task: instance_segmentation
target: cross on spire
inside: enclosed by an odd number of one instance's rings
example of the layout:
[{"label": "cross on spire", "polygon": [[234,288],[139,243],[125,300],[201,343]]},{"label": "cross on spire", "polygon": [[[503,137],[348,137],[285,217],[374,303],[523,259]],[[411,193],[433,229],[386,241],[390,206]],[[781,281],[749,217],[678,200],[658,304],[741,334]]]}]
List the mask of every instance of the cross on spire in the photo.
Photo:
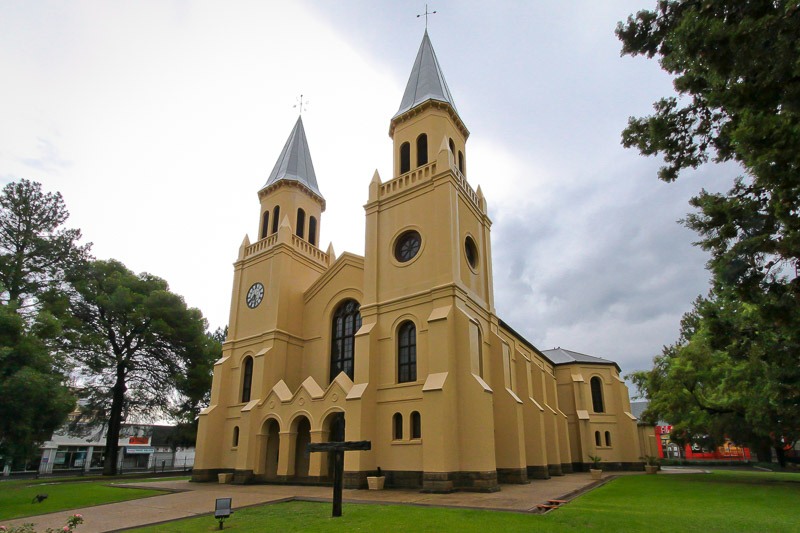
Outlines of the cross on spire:
[{"label": "cross on spire", "polygon": [[307,109],[308,100],[303,100],[303,95],[302,93],[298,99],[297,97],[297,104],[294,105],[293,108],[299,108],[299,112],[300,116],[302,116],[302,112]]},{"label": "cross on spire", "polygon": [[430,12],[428,10],[428,6],[426,3],[425,8],[425,13],[416,15],[417,19],[424,15],[425,17],[425,28],[427,31],[428,21],[428,15],[436,14],[438,12],[434,10],[434,11]]}]

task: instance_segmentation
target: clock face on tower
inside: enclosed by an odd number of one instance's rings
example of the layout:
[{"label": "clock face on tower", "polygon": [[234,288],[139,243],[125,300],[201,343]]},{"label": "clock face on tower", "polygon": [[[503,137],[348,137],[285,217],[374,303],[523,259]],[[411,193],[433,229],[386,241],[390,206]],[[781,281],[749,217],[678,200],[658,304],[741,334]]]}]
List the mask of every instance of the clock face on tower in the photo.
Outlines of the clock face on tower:
[{"label": "clock face on tower", "polygon": [[264,294],[264,286],[259,282],[257,282],[252,285],[248,291],[246,296],[246,300],[248,307],[252,308],[256,308],[261,302],[263,298]]}]

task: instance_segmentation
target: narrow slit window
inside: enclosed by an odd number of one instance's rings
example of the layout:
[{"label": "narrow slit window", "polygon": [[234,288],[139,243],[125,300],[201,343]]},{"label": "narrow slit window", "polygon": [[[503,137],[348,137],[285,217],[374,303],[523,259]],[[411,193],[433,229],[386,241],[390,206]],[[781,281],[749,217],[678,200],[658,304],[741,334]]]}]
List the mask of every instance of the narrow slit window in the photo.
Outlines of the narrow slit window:
[{"label": "narrow slit window", "polygon": [[416,411],[411,413],[411,439],[421,439],[421,420],[420,413]]},{"label": "narrow slit window", "polygon": [[269,218],[270,214],[268,210],[263,213],[262,222],[261,239],[267,237],[269,233]]},{"label": "narrow slit window", "polygon": [[595,434],[595,443],[597,447],[602,446],[601,437],[601,435],[599,431],[596,431]]},{"label": "narrow slit window", "polygon": [[317,219],[312,215],[309,219],[309,234],[308,239],[309,243],[316,246],[317,242],[317,236],[316,238],[317,228]]},{"label": "narrow slit window", "polygon": [[304,236],[305,226],[305,211],[301,208],[297,210],[296,231],[296,235],[301,238],[305,237]]},{"label": "narrow slit window", "polygon": [[402,440],[403,436],[403,424],[402,415],[399,413],[395,413],[393,417],[393,440]]},{"label": "narrow slit window", "polygon": [[604,407],[602,385],[602,380],[596,376],[591,378],[590,383],[591,389],[592,403],[594,412],[599,413],[605,412]]},{"label": "narrow slit window", "polygon": [[609,431],[606,431],[605,434],[605,445],[608,447],[612,446],[611,445],[611,435]]},{"label": "narrow slit window", "polygon": [[280,207],[276,205],[273,210],[273,212],[272,233],[276,233],[278,229],[279,223]]},{"label": "narrow slit window", "polygon": [[253,368],[253,360],[251,356],[244,359],[243,372],[241,402],[244,403],[249,402],[251,398],[251,391]]},{"label": "narrow slit window", "polygon": [[406,142],[401,145],[400,150],[400,175],[410,171],[410,143]]},{"label": "narrow slit window", "polygon": [[428,151],[427,134],[422,134],[416,139],[417,157],[417,166],[421,166],[428,163]]},{"label": "narrow slit window", "polygon": [[234,447],[238,447],[239,441],[239,427],[235,425],[233,432],[232,446]]}]

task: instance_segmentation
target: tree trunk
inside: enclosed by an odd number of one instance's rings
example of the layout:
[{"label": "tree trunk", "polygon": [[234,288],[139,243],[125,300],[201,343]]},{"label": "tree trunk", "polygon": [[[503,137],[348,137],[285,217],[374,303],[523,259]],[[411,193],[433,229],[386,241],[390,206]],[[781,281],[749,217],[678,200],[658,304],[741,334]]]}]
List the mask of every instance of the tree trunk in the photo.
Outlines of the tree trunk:
[{"label": "tree trunk", "polygon": [[772,461],[772,445],[768,442],[761,441],[756,444],[756,454],[758,462],[764,462],[768,463]]},{"label": "tree trunk", "polygon": [[121,427],[121,422],[125,391],[124,368],[120,363],[117,368],[117,380],[113,388],[112,403],[109,418],[108,430],[106,440],[106,453],[104,461],[103,476],[112,476],[118,473],[117,469],[119,449],[119,435]]}]

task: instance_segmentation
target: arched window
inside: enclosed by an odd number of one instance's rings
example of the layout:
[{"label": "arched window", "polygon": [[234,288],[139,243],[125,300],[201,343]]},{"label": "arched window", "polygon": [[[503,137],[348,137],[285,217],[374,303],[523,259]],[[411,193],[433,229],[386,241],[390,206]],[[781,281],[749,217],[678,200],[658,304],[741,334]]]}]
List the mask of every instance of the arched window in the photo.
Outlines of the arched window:
[{"label": "arched window", "polygon": [[402,415],[399,413],[395,413],[393,417],[393,440],[401,440],[403,437],[403,424]]},{"label": "arched window", "polygon": [[464,158],[463,154],[460,150],[458,153],[458,168],[461,173],[464,174]]},{"label": "arched window", "polygon": [[276,205],[273,210],[273,212],[272,233],[273,233],[277,232],[279,225],[279,223],[280,207]]},{"label": "arched window", "polygon": [[590,382],[592,399],[593,411],[597,413],[604,413],[604,408],[602,386],[602,380],[596,376],[591,378]]},{"label": "arched window", "polygon": [[333,317],[332,326],[331,349],[330,382],[341,372],[345,372],[351,380],[354,379],[354,346],[355,334],[361,326],[360,305],[354,300],[345,300],[336,310]]},{"label": "arched window", "polygon": [[308,239],[309,243],[316,246],[317,240],[316,236],[317,230],[317,219],[312,215],[309,219],[309,235]]},{"label": "arched window", "polygon": [[605,431],[605,445],[608,447],[612,446],[611,445],[611,436],[609,431]]},{"label": "arched window", "polygon": [[595,443],[598,447],[602,445],[601,440],[601,435],[599,431],[596,431],[595,434]]},{"label": "arched window", "polygon": [[400,174],[410,171],[410,143],[406,142],[401,145],[400,150]]},{"label": "arched window", "polygon": [[303,238],[305,229],[305,211],[300,208],[297,212],[296,235],[301,238]]},{"label": "arched window", "polygon": [[414,322],[407,321],[402,324],[398,330],[398,382],[400,383],[416,381],[416,328]]},{"label": "arched window", "polygon": [[245,359],[243,363],[243,370],[241,402],[244,403],[249,402],[251,397],[251,391],[253,368],[253,358],[248,356]]},{"label": "arched window", "polygon": [[449,144],[450,152],[455,156],[456,153],[455,144],[452,138],[449,139]]},{"label": "arched window", "polygon": [[421,439],[421,422],[420,413],[416,411],[411,413],[411,439]]},{"label": "arched window", "polygon": [[235,425],[233,432],[232,446],[237,448],[239,441],[239,427]]},{"label": "arched window", "polygon": [[267,237],[269,230],[269,212],[268,210],[263,213],[262,221],[261,238],[262,239],[266,237]]},{"label": "arched window", "polygon": [[428,151],[427,134],[422,134],[418,136],[416,141],[417,155],[417,166],[421,166],[428,163]]}]

